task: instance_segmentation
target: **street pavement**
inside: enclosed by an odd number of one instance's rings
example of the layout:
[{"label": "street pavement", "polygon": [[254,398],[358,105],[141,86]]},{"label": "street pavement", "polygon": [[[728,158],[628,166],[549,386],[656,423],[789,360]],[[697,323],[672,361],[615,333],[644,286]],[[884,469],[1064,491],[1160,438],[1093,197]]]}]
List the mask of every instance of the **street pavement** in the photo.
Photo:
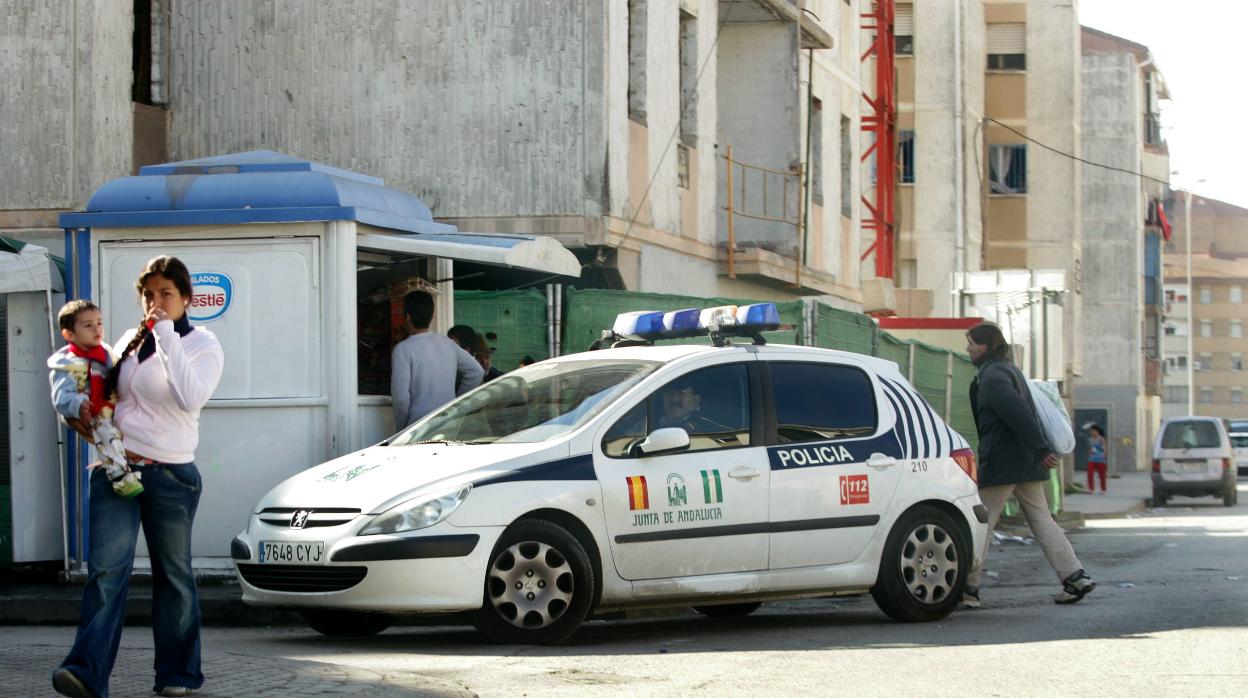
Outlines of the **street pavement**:
[{"label": "street pavement", "polygon": [[[745,620],[717,621],[683,611],[635,619],[590,622],[564,647],[489,646],[468,627],[402,625],[370,639],[328,639],[296,625],[206,628],[204,635],[205,696],[380,695],[681,695],[699,693],[782,695],[805,693],[848,695],[1081,695],[1248,695],[1248,503],[1225,509],[1218,500],[1175,498],[1167,509],[1145,509],[1112,519],[1090,519],[1070,536],[1080,557],[1100,586],[1085,602],[1072,606],[1055,606],[1050,599],[1059,587],[1038,546],[1010,538],[990,549],[981,610],[959,612],[936,624],[902,624],[887,620],[868,598],[816,599],[770,604]],[[73,638],[72,626],[8,626],[0,634],[0,695],[50,696],[48,677]],[[151,639],[146,627],[132,626],[126,630],[112,687],[115,696],[150,695]]]}]

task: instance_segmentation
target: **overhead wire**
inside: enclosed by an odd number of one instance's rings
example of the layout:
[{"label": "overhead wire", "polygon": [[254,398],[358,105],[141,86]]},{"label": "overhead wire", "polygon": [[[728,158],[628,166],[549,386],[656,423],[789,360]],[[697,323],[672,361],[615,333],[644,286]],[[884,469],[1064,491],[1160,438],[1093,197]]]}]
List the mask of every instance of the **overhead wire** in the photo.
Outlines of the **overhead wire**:
[{"label": "overhead wire", "polygon": [[1010,131],[1028,141],[1057,154],[1087,165],[1120,172],[1169,186],[1168,181],[1153,177],[1140,172],[1096,162],[1066,152],[1035,139],[1016,129],[994,118],[985,116],[984,121],[994,123]]}]

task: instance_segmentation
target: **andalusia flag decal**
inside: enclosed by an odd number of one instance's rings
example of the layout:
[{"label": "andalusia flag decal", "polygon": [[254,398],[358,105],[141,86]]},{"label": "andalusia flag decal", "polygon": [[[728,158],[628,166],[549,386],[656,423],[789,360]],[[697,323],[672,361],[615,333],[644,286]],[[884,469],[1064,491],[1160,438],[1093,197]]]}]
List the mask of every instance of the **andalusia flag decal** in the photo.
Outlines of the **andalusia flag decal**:
[{"label": "andalusia flag decal", "polygon": [[648,490],[645,476],[631,476],[626,478],[629,490],[629,500],[630,510],[643,510],[649,508]]},{"label": "andalusia flag decal", "polygon": [[702,477],[705,503],[710,504],[723,503],[722,487],[719,472],[716,468],[715,470],[704,470],[700,471]]}]

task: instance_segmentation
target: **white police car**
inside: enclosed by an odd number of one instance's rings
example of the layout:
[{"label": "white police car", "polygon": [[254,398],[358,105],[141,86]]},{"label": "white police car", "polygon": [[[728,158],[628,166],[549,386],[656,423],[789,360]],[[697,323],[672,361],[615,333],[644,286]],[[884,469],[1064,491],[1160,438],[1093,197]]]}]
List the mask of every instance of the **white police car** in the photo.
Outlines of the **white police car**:
[{"label": "white police car", "polygon": [[726,343],[725,335],[754,336],[779,324],[774,305],[621,315],[614,331],[633,340],[712,334],[718,346],[625,346],[550,359],[504,375],[447,405],[386,441],[295,475],[266,495],[232,549],[247,604],[300,609],[312,628],[330,635],[372,633],[387,627],[396,613],[470,611],[476,627],[494,640],[527,643],[562,642],[591,614],[633,607],[690,606],[710,616],[745,616],[766,600],[870,593],[883,611],[899,621],[942,619],[958,603],[973,557],[985,542],[987,513],[977,495],[974,454],[887,360],[808,347]]}]

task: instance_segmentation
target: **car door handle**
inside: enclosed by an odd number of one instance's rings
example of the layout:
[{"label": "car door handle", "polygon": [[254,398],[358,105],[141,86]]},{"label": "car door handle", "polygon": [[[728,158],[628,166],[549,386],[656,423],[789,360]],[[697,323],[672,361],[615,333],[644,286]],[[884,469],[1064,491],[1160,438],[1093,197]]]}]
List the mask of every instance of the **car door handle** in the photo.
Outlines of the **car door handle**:
[{"label": "car door handle", "polygon": [[728,473],[728,476],[741,481],[747,481],[760,475],[760,471],[754,468],[740,467]]},{"label": "car door handle", "polygon": [[881,470],[893,466],[897,464],[897,459],[878,453],[873,453],[866,461],[866,465],[875,469]]}]

